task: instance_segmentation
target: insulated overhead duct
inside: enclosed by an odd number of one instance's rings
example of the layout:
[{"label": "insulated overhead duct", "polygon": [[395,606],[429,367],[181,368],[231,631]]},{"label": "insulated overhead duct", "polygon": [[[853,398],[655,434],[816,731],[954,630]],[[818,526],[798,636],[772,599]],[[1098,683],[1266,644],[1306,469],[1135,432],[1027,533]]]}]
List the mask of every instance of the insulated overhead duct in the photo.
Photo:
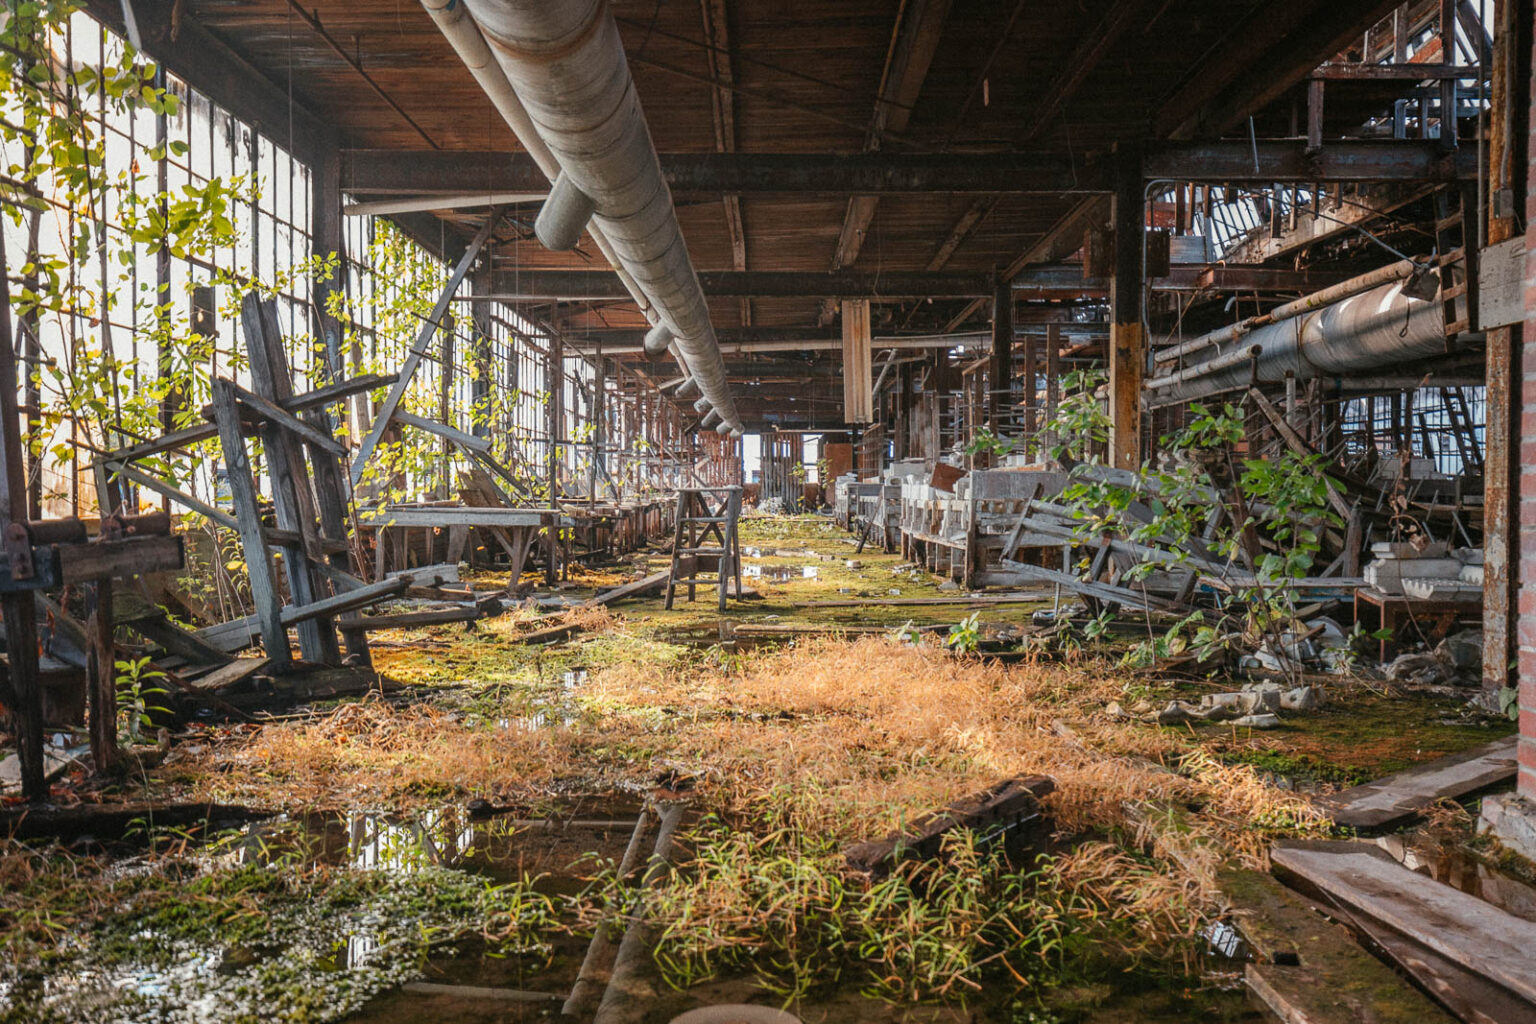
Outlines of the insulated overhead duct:
[{"label": "insulated overhead duct", "polygon": [[[424,6],[442,33],[526,150],[553,185],[559,182],[562,173],[560,164],[542,138],[497,60],[493,55],[478,25],[458,0],[422,0]],[[650,323],[657,324],[659,319],[651,300],[626,269],[599,225],[589,224],[590,232],[595,243]],[[685,375],[692,372],[681,350],[672,346],[673,355]]]},{"label": "insulated overhead duct", "polygon": [[607,239],[618,262],[650,300],[656,319],[675,339],[701,389],[729,428],[740,427],[704,296],[686,248],[671,197],[637,95],[617,27],[604,0],[464,0],[543,143],[559,162],[563,187],[576,190],[592,204],[594,225]]},{"label": "insulated overhead duct", "polygon": [[1242,335],[1242,349],[1146,382],[1149,404],[1155,407],[1182,402],[1245,387],[1255,375],[1260,382],[1278,382],[1293,374],[1298,382],[1383,367],[1446,353],[1444,309],[1438,295],[1428,300],[1405,294],[1408,281],[1394,281],[1309,313],[1252,330]]}]

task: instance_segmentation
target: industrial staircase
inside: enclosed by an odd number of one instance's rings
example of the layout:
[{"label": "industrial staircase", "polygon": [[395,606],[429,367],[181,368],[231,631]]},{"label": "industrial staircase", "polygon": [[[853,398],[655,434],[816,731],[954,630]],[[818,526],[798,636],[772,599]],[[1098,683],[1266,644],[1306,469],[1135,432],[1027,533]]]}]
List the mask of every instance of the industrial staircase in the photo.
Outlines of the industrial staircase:
[{"label": "industrial staircase", "polygon": [[664,608],[672,609],[677,588],[686,585],[690,602],[694,601],[698,585],[717,586],[719,611],[725,611],[730,580],[735,579],[737,600],[742,594],[740,545],[738,531],[742,492],[740,486],[680,488],[677,500],[675,530],[670,573],[667,581]]}]

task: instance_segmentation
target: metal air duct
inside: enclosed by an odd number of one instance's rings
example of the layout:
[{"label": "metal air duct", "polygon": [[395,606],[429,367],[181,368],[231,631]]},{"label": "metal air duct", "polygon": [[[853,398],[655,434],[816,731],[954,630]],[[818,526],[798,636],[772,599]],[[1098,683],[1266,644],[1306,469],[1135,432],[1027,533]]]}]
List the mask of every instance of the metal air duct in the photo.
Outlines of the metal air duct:
[{"label": "metal air duct", "polygon": [[616,24],[603,0],[464,0],[542,141],[554,155],[570,185],[594,204],[594,225],[602,230],[620,264],[651,301],[658,321],[672,333],[704,395],[731,429],[740,426],[704,296],[691,263],[627,63]]},{"label": "metal air duct", "polygon": [[1255,372],[1260,382],[1280,382],[1290,373],[1299,381],[1389,366],[1447,352],[1444,312],[1439,296],[1427,301],[1403,294],[1407,282],[1396,281],[1303,315],[1255,329],[1243,335],[1243,349],[1146,382],[1149,404],[1155,407],[1188,401],[1246,386]]},{"label": "metal air duct", "polygon": [[[491,51],[478,25],[458,0],[421,0],[439,29],[526,150],[553,185],[559,181],[561,170],[559,162],[541,137],[503,70]],[[650,323],[655,324],[659,318],[652,302],[625,268],[599,225],[588,224],[593,240]],[[672,353],[685,375],[692,371],[681,350],[673,345]]]}]

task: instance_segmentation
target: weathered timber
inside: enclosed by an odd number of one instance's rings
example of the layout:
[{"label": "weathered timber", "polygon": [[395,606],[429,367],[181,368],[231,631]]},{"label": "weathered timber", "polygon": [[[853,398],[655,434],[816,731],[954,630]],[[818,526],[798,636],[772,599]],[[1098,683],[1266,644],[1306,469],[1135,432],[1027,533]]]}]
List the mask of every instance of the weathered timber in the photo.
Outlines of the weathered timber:
[{"label": "weathered timber", "polygon": [[467,622],[472,622],[482,617],[482,611],[477,605],[443,609],[432,609],[413,612],[362,616],[359,620],[361,628],[368,630],[409,629],[427,626]]},{"label": "weathered timber", "polygon": [[254,675],[261,673],[269,665],[269,659],[262,657],[253,658],[237,658],[189,682],[189,688],[194,691],[215,692],[235,685]]},{"label": "weathered timber", "polygon": [[1251,1001],[1283,1024],[1451,1024],[1454,1019],[1355,941],[1348,928],[1328,919],[1310,902],[1269,874],[1236,866],[1229,851],[1192,826],[1185,811],[1128,804],[1127,813],[1154,842],[1156,851],[1200,875],[1209,870],[1211,855],[1216,855],[1215,884],[1227,909],[1225,915],[1244,940],[1250,960],[1244,968]]},{"label": "weathered timber", "polygon": [[962,799],[937,812],[917,820],[907,832],[895,834],[884,839],[855,845],[845,850],[845,859],[852,869],[872,873],[880,872],[907,858],[929,859],[939,854],[946,835],[959,828],[980,832],[1011,831],[1032,823],[1044,823],[1040,800],[1055,789],[1054,781],[1047,776],[1033,775],[1008,779],[980,793]]},{"label": "weathered timber", "polygon": [[663,589],[670,574],[670,568],[651,574],[596,595],[584,603],[585,607],[604,606],[623,599],[646,595]]},{"label": "weathered timber", "polygon": [[1409,820],[1437,801],[1465,797],[1513,779],[1517,770],[1516,754],[1517,737],[1509,736],[1473,749],[1414,766],[1403,771],[1338,792],[1317,797],[1314,802],[1339,824],[1362,829],[1384,828]]},{"label": "weathered timber", "polygon": [[188,827],[206,825],[210,833],[231,825],[271,817],[273,812],[240,806],[194,802],[175,804],[80,805],[72,807],[40,807],[0,812],[0,834],[17,839],[93,837],[98,840],[120,839],[143,828],[146,822],[159,826]]},{"label": "weathered timber", "polygon": [[[369,606],[387,598],[399,595],[412,585],[422,585],[424,581],[443,582],[447,579],[430,568],[398,573],[388,578],[328,597],[304,606],[284,606],[279,613],[279,620],[283,628],[305,621],[328,617]],[[196,631],[199,637],[227,652],[234,652],[251,645],[264,626],[257,616],[249,615]],[[268,645],[268,655],[272,654],[272,647],[287,648],[284,644]]]},{"label": "weathered timber", "polygon": [[[399,378],[397,374],[361,376],[338,382],[279,402],[280,407],[290,413],[297,414],[323,408],[356,394],[390,386]],[[190,426],[142,443],[125,447],[111,453],[109,459],[116,463],[127,463],[155,454],[180,448],[217,436],[218,429],[214,421],[214,408],[211,404],[203,408],[203,414],[210,422]]]},{"label": "weathered timber", "polygon": [[1529,951],[1536,947],[1536,922],[1517,917],[1476,897],[1408,869],[1375,845],[1356,842],[1296,842],[1279,844],[1271,855],[1274,866],[1283,878],[1333,905],[1370,938],[1385,937],[1384,949],[1435,993],[1454,992],[1458,986],[1477,985],[1482,997],[1477,1008],[1485,1020],[1511,1024],[1536,1019],[1536,978],[1529,969]]},{"label": "weathered timber", "polygon": [[61,583],[78,583],[115,577],[124,577],[162,571],[176,571],[183,568],[185,559],[183,540],[180,536],[146,536],[114,540],[100,540],[88,543],[58,545],[57,552]]}]

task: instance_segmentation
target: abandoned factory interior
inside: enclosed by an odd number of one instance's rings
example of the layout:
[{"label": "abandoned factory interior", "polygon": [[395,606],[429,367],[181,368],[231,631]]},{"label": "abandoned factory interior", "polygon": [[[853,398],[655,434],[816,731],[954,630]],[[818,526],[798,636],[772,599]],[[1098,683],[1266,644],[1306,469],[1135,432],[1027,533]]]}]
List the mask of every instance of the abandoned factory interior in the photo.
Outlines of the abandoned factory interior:
[{"label": "abandoned factory interior", "polygon": [[6,0],[0,22],[0,1024],[1533,1024],[1536,1019],[1536,253],[1534,0],[374,0]]}]

